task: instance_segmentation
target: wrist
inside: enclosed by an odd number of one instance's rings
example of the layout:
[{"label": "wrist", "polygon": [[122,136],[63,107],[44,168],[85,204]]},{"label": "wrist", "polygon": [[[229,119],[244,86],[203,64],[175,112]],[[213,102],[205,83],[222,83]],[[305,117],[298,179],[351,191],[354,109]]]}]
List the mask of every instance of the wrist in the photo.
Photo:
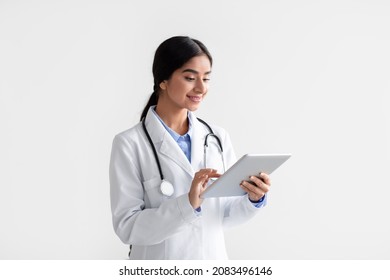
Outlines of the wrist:
[{"label": "wrist", "polygon": [[200,207],[200,203],[199,203],[198,199],[194,198],[192,194],[191,196],[191,191],[188,195],[189,199],[189,202],[194,210]]},{"label": "wrist", "polygon": [[252,199],[252,198],[248,196],[248,200],[249,199],[251,203],[259,203],[263,201],[265,197],[265,196],[264,194],[261,198],[257,199]]}]

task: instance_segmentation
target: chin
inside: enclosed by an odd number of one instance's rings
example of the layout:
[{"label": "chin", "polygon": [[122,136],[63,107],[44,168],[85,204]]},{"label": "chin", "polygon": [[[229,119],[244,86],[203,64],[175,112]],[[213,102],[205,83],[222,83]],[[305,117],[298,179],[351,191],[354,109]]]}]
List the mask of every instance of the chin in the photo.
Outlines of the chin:
[{"label": "chin", "polygon": [[199,109],[200,106],[191,106],[187,107],[187,111],[188,110],[192,112],[194,112]]}]

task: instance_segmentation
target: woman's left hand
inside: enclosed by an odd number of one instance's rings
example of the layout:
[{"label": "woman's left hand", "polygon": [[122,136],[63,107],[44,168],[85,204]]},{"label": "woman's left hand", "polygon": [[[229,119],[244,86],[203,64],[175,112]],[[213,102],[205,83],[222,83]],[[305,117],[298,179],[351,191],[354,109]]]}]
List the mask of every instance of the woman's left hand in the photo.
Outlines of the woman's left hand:
[{"label": "woman's left hand", "polygon": [[264,173],[260,173],[259,176],[250,176],[249,180],[252,182],[250,183],[247,181],[242,181],[240,185],[243,190],[248,193],[249,199],[252,201],[258,201],[269,191],[271,184],[270,178],[268,174]]}]

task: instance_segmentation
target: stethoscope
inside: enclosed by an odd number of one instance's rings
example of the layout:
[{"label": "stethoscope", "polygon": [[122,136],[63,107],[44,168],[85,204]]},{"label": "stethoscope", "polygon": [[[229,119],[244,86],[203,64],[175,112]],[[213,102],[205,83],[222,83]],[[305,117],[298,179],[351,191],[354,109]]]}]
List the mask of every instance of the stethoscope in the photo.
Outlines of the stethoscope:
[{"label": "stethoscope", "polygon": [[[169,197],[173,195],[174,191],[174,187],[173,186],[169,181],[164,178],[162,171],[160,162],[157,153],[156,149],[145,125],[145,117],[142,121],[142,123],[143,129],[152,148],[154,155],[158,168],[161,180],[160,189],[161,193],[164,195]],[[209,131],[205,138],[204,145],[204,163],[206,166],[206,151],[208,147],[208,140],[210,137],[215,138],[218,144],[221,157],[224,171],[225,173],[225,166],[223,154],[223,150],[222,143],[219,137],[215,134],[214,133],[212,129],[206,122],[199,118],[196,119],[199,121],[207,127]]]}]

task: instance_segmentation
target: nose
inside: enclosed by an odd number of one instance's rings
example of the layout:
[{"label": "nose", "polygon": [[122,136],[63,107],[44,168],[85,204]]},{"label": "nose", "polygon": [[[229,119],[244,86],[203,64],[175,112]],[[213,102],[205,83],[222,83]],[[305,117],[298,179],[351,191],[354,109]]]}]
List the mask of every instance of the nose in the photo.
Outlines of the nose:
[{"label": "nose", "polygon": [[207,87],[208,89],[206,82],[202,80],[198,80],[195,86],[194,91],[199,94],[205,94],[207,91]]}]

